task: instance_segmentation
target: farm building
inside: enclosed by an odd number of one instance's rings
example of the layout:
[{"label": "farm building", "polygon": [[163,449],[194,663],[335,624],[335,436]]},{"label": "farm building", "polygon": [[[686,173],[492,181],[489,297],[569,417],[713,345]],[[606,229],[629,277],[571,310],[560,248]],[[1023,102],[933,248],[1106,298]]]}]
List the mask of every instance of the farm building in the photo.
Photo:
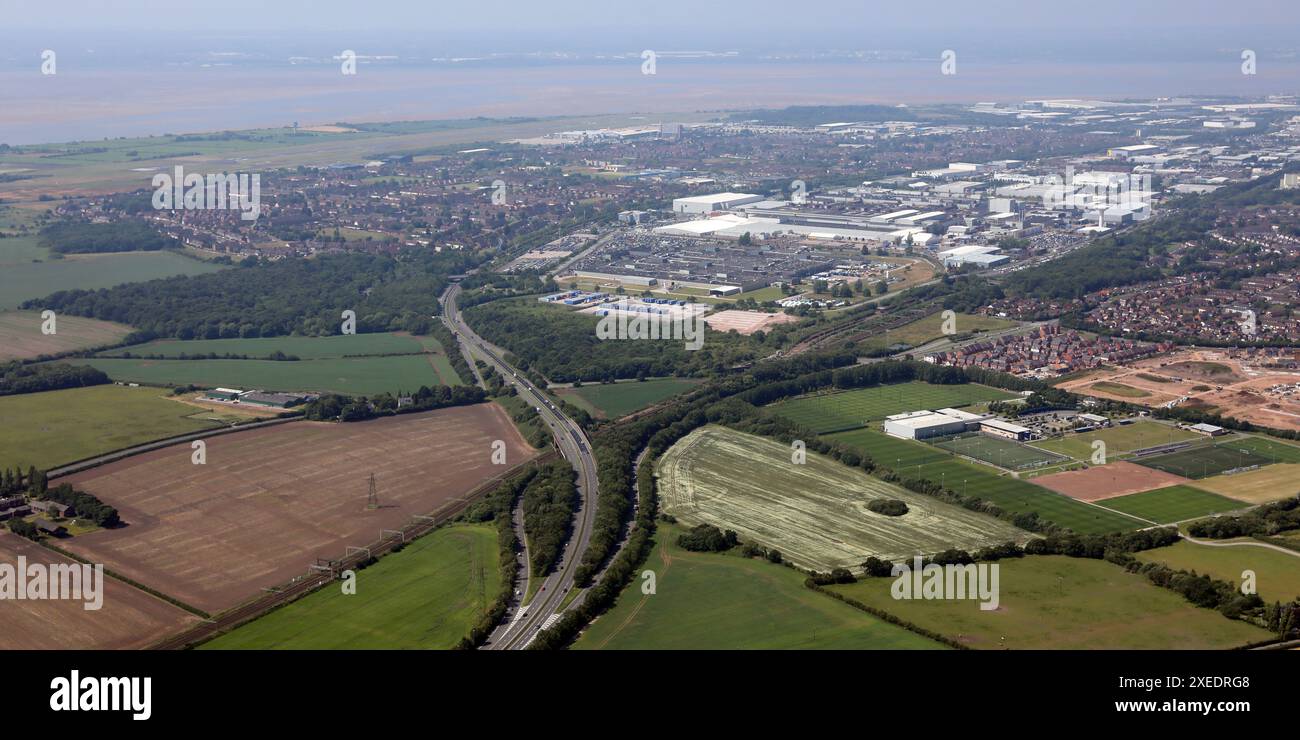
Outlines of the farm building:
[{"label": "farm building", "polygon": [[237,389],[223,388],[215,388],[204,393],[204,398],[211,400],[229,401],[233,401],[237,400],[243,391]]},{"label": "farm building", "polygon": [[1029,428],[997,419],[988,419],[980,422],[980,432],[991,436],[1019,441],[1029,440],[1032,432]]},{"label": "farm building", "polygon": [[270,393],[258,391],[251,391],[240,395],[239,400],[243,403],[280,408],[288,408],[303,402],[306,397],[298,394]]},{"label": "farm building", "polygon": [[962,433],[967,431],[988,417],[949,408],[934,411],[922,410],[893,415],[885,417],[883,428],[886,434],[906,439],[920,440]]}]

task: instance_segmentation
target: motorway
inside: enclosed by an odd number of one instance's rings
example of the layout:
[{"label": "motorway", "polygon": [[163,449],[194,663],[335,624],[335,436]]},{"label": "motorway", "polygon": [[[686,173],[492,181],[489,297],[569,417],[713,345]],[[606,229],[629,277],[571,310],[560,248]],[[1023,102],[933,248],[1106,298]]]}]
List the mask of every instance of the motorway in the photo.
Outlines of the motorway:
[{"label": "motorway", "polygon": [[460,285],[452,285],[443,296],[443,320],[472,360],[481,360],[493,368],[517,390],[519,397],[534,407],[551,429],[561,453],[575,468],[580,498],[572,534],[555,568],[526,606],[513,603],[503,622],[485,642],[483,649],[523,649],[562,612],[561,606],[567,593],[574,587],[574,574],[588,546],[593,528],[597,493],[596,467],[590,443],[581,427],[552,404],[547,396],[502,359],[502,351],[483,340],[465,324],[456,304],[460,291]]}]

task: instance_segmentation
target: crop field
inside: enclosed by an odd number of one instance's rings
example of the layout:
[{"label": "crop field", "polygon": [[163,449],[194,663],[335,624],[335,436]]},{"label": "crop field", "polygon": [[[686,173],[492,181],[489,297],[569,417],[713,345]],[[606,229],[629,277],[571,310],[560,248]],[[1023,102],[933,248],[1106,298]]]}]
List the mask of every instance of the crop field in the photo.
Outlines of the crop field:
[{"label": "crop field", "polygon": [[975,403],[1013,398],[1013,394],[993,388],[975,384],[938,385],[916,381],[799,397],[770,405],[769,409],[818,433],[827,433],[859,428],[893,414],[916,410],[964,406]]},{"label": "crop field", "polygon": [[101,369],[116,381],[180,386],[192,384],[204,387],[228,387],[293,392],[316,391],[355,395],[371,395],[385,392],[412,391],[423,385],[438,385],[439,377],[426,355],[401,355],[400,356],[290,361],[256,360],[158,360],[95,358],[75,361]]},{"label": "crop field", "polygon": [[1175,592],[1150,584],[1145,578],[1106,561],[1062,556],[1031,556],[1000,561],[1000,602],[997,610],[981,611],[975,600],[895,600],[890,593],[893,578],[865,578],[854,584],[830,586],[832,590],[978,649],[1227,649],[1269,638],[1269,632],[1243,622],[1226,619],[1216,611],[1196,607]]},{"label": "crop field", "polygon": [[[84,602],[71,600],[5,600],[0,606],[4,627],[0,631],[0,650],[28,650],[32,649],[81,650],[141,649],[196,622],[197,617],[175,606],[106,575],[101,609],[88,611],[83,608]],[[70,564],[75,561],[6,531],[0,534],[0,562],[16,566],[18,556],[24,556],[29,563]]]},{"label": "crop field", "polygon": [[1009,440],[981,435],[952,438],[934,443],[936,447],[987,462],[1005,469],[1022,469],[1047,465],[1064,461],[1064,457]]},{"label": "crop field", "polygon": [[617,649],[945,649],[940,644],[804,587],[801,572],[736,554],[694,553],[679,548],[675,543],[683,528],[660,524],[656,534],[656,545],[645,565],[656,573],[656,594],[643,595],[639,579],[625,588],[612,608],[586,629],[573,647],[580,650]]},{"label": "crop field", "polygon": [[1146,421],[1139,421],[1127,425],[1115,426],[1078,434],[1069,434],[1062,438],[1034,442],[1033,446],[1085,461],[1091,459],[1093,441],[1100,440],[1105,443],[1106,454],[1111,457],[1133,451],[1173,443],[1201,439],[1202,435],[1165,424]]},{"label": "crop field", "polygon": [[918,477],[937,482],[954,491],[987,500],[1010,512],[1037,512],[1040,517],[1084,534],[1129,530],[1141,527],[1142,523],[1130,517],[1090,506],[1029,482],[997,473],[991,468],[959,459],[930,445],[892,437],[873,430],[862,429],[828,436],[830,440],[848,445],[872,457],[877,463],[893,469],[907,477]]},{"label": "crop field", "polygon": [[[689,524],[705,523],[736,531],[742,539],[779,549],[787,560],[806,568],[826,571],[836,567],[855,567],[870,555],[894,560],[953,548],[971,549],[1012,540],[1025,541],[1029,534],[1000,520],[953,506],[893,485],[825,457],[809,453],[805,465],[791,463],[791,448],[777,441],[711,425],[690,433],[662,456],[657,468],[664,511]],[[899,517],[876,514],[865,507],[872,499],[900,499],[911,511]]]},{"label": "crop field", "polygon": [[205,649],[452,649],[484,613],[500,585],[496,531],[489,525],[459,525],[440,528],[357,573],[357,592],[346,596],[334,583],[201,646]]},{"label": "crop field", "polygon": [[1033,479],[1035,483],[1063,495],[1080,501],[1093,502],[1156,489],[1188,483],[1188,479],[1174,474],[1124,461],[1118,461],[1100,466],[1095,466],[1038,476]]},{"label": "crop field", "polygon": [[43,470],[107,452],[167,437],[222,426],[217,422],[205,419],[203,410],[172,399],[159,389],[103,385],[0,397],[0,468],[35,466]]},{"label": "crop field", "polygon": [[1107,499],[1103,505],[1110,508],[1160,524],[1167,524],[1245,508],[1247,504],[1187,485],[1176,485],[1149,491]]},{"label": "crop field", "polygon": [[1135,553],[1135,557],[1145,562],[1161,562],[1175,569],[1190,570],[1241,585],[1243,570],[1253,570],[1256,575],[1256,586],[1261,597],[1269,602],[1290,600],[1300,598],[1300,552],[1289,554],[1261,547],[1247,546],[1215,547],[1182,541],[1166,547]]},{"label": "crop field", "polygon": [[[378,538],[381,528],[393,529],[448,504],[505,469],[491,464],[492,441],[505,440],[508,466],[523,462],[536,453],[520,438],[507,415],[495,404],[480,404],[352,423],[300,422],[208,438],[205,465],[192,465],[190,444],[171,446],[69,476],[67,480],[118,508],[126,527],[95,532],[68,541],[68,549],[204,611],[217,612],[304,572],[318,557],[337,558],[347,545],[364,545]],[[368,478],[375,474],[379,507],[367,507]]]},{"label": "crop field", "polygon": [[42,319],[39,311],[0,311],[0,362],[18,359],[30,359],[43,355],[60,353],[100,346],[115,344],[133,330],[125,325],[68,315],[56,317],[55,334],[42,334]]},{"label": "crop field", "polygon": [[580,406],[594,415],[605,418],[617,418],[641,409],[690,389],[696,385],[695,381],[671,378],[634,382],[591,385],[557,391],[560,396]]},{"label": "crop field", "polygon": [[1133,463],[1192,479],[1202,479],[1235,469],[1267,465],[1277,461],[1292,462],[1297,460],[1286,460],[1281,458],[1297,448],[1286,447],[1280,456],[1274,446],[1283,447],[1263,440],[1244,440],[1235,444],[1231,442],[1212,446],[1204,446],[1157,456],[1134,458]]},{"label": "crop field", "polygon": [[1300,465],[1292,463],[1278,463],[1254,470],[1238,473],[1213,476],[1196,481],[1194,485],[1198,488],[1253,504],[1261,504],[1279,500],[1300,494]]},{"label": "crop field", "polygon": [[109,288],[122,283],[141,281],[178,275],[194,275],[220,270],[220,266],[166,251],[72,255],[62,258],[6,266],[0,272],[0,310],[17,308],[23,301],[40,298],[61,290]]}]

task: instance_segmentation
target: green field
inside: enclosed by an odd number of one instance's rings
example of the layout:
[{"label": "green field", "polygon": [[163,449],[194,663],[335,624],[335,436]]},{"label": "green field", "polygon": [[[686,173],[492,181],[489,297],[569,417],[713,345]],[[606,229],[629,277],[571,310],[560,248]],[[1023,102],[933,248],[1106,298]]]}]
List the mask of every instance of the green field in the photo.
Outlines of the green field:
[{"label": "green field", "polygon": [[974,600],[897,600],[889,593],[893,578],[868,578],[853,584],[830,586],[832,590],[979,649],[1225,649],[1267,639],[1270,633],[1246,623],[1230,620],[1215,611],[1196,607],[1175,592],[1150,584],[1145,578],[1106,561],[1058,556],[1031,556],[1000,561],[999,609],[982,612]]},{"label": "green field", "polygon": [[1020,469],[1043,466],[1064,461],[1062,457],[1014,441],[980,435],[951,438],[935,443],[937,447],[981,460],[1005,469]]},{"label": "green field", "polygon": [[1165,524],[1197,518],[1217,513],[1245,508],[1247,504],[1206,491],[1184,485],[1175,485],[1164,488],[1097,501],[1099,505],[1161,524]]},{"label": "green field", "polygon": [[[738,532],[742,540],[780,550],[787,560],[803,568],[827,571],[837,567],[856,568],[868,555],[894,560],[956,548],[969,550],[1010,541],[1026,542],[1030,535],[1004,521],[904,489],[825,456],[809,453],[802,464],[792,463],[790,444],[720,426],[706,426],[690,433],[662,455],[656,469],[663,511],[690,525],[705,523]],[[875,499],[903,500],[910,510],[901,516],[885,516],[868,510],[867,504]]]},{"label": "green field", "polygon": [[[870,338],[859,343],[861,349],[871,349],[882,348],[901,343],[916,347],[943,337],[943,316],[941,311]],[[1016,326],[1017,322],[985,316],[957,313],[954,318],[954,326],[957,336],[970,334],[1008,329]]]},{"label": "green field", "polygon": [[803,587],[804,576],[796,570],[758,560],[741,558],[738,554],[691,553],[676,546],[675,541],[683,529],[661,524],[656,535],[657,543],[644,567],[656,573],[656,594],[642,595],[640,578],[625,588],[614,606],[585,630],[573,647],[577,649],[940,649],[944,646]]},{"label": "green field", "polygon": [[1253,570],[1256,575],[1256,587],[1259,595],[1267,601],[1288,601],[1300,597],[1300,551],[1290,555],[1266,548],[1251,545],[1221,547],[1202,545],[1184,541],[1167,547],[1136,553],[1135,557],[1142,561],[1163,563],[1174,569],[1190,570],[1241,585],[1243,570]]},{"label": "green field", "polygon": [[418,338],[407,334],[386,332],[316,337],[292,336],[240,339],[193,340],[160,340],[104,352],[100,356],[119,356],[126,352],[139,356],[147,355],[174,358],[184,354],[192,355],[213,353],[265,357],[277,351],[305,359],[325,359],[367,355],[417,353],[425,350],[422,340],[437,348],[437,341],[431,338]]},{"label": "green field", "polygon": [[1219,446],[1232,450],[1238,450],[1265,460],[1271,463],[1300,463],[1300,446],[1281,441],[1259,436],[1242,436],[1224,442]]},{"label": "green field", "polygon": [[35,466],[43,469],[165,437],[217,427],[218,423],[201,419],[204,411],[168,398],[158,389],[104,385],[98,386],[0,397],[0,468]]},{"label": "green field", "polygon": [[905,477],[918,477],[937,482],[954,491],[987,500],[1008,511],[1017,513],[1035,511],[1042,518],[1085,534],[1128,530],[1140,527],[1143,523],[1123,515],[1106,511],[1069,498],[1023,480],[1003,475],[986,466],[959,459],[946,452],[927,444],[895,438],[873,430],[862,429],[830,435],[826,438],[851,446],[870,456],[878,463],[895,470]]},{"label": "green field", "polygon": [[696,381],[672,378],[643,381],[593,385],[585,385],[579,388],[558,390],[558,395],[583,408],[595,416],[607,418],[618,418],[690,389],[696,385]]},{"label": "green field", "polygon": [[340,585],[332,584],[201,646],[205,649],[448,649],[454,647],[484,613],[500,587],[496,532],[490,525],[461,525],[444,527],[409,544],[404,550],[381,558],[378,563],[356,573],[356,594],[342,594]]},{"label": "green field", "polygon": [[1202,435],[1166,424],[1147,421],[1138,421],[1131,424],[1105,428],[1080,434],[1069,434],[1064,437],[1035,442],[1034,446],[1084,461],[1089,460],[1093,453],[1092,443],[1098,439],[1105,443],[1106,454],[1111,457],[1133,451],[1171,443],[1200,439]]},{"label": "green field", "polygon": [[26,300],[40,298],[61,290],[108,288],[122,283],[142,281],[178,275],[193,275],[217,271],[220,266],[165,251],[73,255],[63,258],[5,266],[0,271],[0,309],[13,309]]},{"label": "green field", "polygon": [[414,391],[422,385],[439,385],[439,376],[430,360],[432,356],[418,355],[403,356],[289,361],[253,360],[155,360],[95,358],[75,361],[101,369],[114,380],[165,385],[190,385],[292,392],[316,391],[355,395],[371,395],[385,392]]},{"label": "green field", "polygon": [[882,419],[886,416],[909,411],[963,406],[975,403],[1013,398],[1015,394],[976,384],[937,385],[916,381],[792,398],[772,404],[769,409],[818,433],[826,433],[864,427],[871,421]]},{"label": "green field", "polygon": [[1182,450],[1165,455],[1154,455],[1147,458],[1135,458],[1129,461],[1151,468],[1196,480],[1233,469],[1255,466],[1264,466],[1274,461],[1246,446],[1230,446],[1226,444]]}]

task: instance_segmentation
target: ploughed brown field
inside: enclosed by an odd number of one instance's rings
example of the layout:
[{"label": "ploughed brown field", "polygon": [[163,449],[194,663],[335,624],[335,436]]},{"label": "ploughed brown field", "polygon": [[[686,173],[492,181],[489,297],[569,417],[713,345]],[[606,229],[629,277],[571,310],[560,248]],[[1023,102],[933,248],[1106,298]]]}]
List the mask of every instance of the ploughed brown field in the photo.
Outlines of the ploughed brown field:
[{"label": "ploughed brown field", "polygon": [[[101,609],[88,611],[83,608],[84,602],[69,600],[0,600],[0,649],[141,649],[197,621],[197,617],[165,601],[105,575],[103,581],[104,592]],[[17,568],[19,555],[24,556],[28,563],[57,564],[74,564],[73,560],[7,532],[0,535],[0,562]]]},{"label": "ploughed brown field", "polygon": [[1033,478],[1034,483],[1078,500],[1091,502],[1175,485],[1192,483],[1187,478],[1133,463],[1120,461],[1081,470],[1068,471],[1040,476]]},{"label": "ploughed brown field", "polygon": [[[65,478],[117,508],[127,527],[98,531],[66,540],[65,548],[208,613],[220,612],[305,572],[319,558],[341,558],[346,546],[364,546],[379,538],[381,529],[398,529],[416,515],[426,515],[451,504],[484,481],[535,455],[502,409],[491,403],[350,423],[301,422],[208,438],[206,465],[192,465],[190,444],[178,444]],[[502,440],[506,447],[506,466],[491,464],[493,440]],[[368,509],[368,476],[375,473],[379,507]]]}]

